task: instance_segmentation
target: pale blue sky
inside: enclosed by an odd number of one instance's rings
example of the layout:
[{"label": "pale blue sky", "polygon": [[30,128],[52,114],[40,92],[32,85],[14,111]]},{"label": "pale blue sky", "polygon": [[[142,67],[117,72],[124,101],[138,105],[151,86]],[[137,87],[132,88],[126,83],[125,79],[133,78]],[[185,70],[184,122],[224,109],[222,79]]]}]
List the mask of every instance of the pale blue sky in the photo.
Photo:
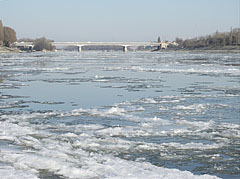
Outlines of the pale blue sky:
[{"label": "pale blue sky", "polygon": [[176,37],[183,37],[185,38],[208,34],[217,31],[229,31],[230,27],[236,28],[240,26],[240,0],[0,0],[0,18],[5,26],[13,27],[17,32],[17,38],[29,37],[33,38],[45,36],[56,41],[151,41],[156,40],[158,35],[163,39],[167,39],[172,40]]}]

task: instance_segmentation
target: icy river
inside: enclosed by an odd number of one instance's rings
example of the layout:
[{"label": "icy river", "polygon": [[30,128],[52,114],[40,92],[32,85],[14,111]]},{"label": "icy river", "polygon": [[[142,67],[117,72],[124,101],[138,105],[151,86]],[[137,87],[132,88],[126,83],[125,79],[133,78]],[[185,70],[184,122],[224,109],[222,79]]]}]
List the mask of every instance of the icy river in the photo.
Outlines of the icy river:
[{"label": "icy river", "polygon": [[33,179],[39,178],[44,179],[78,178],[82,179],[112,178],[173,179],[182,178],[186,179],[203,178],[240,178],[240,54],[200,54],[149,52],[55,52],[48,53],[0,54],[0,178]]}]

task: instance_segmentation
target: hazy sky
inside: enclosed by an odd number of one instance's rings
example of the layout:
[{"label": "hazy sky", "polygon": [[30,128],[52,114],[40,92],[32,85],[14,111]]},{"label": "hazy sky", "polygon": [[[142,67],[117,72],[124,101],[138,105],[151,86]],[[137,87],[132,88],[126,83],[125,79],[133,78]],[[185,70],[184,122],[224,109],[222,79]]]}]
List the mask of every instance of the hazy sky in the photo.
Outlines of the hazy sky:
[{"label": "hazy sky", "polygon": [[0,0],[0,18],[5,26],[13,27],[16,30],[18,38],[28,37],[33,38],[45,36],[56,41],[152,41],[157,39],[157,36],[160,36],[162,40],[167,39],[172,40],[176,37],[182,37],[187,38],[212,33],[217,30],[220,32],[229,31],[231,26],[235,28],[240,26],[240,0]]}]

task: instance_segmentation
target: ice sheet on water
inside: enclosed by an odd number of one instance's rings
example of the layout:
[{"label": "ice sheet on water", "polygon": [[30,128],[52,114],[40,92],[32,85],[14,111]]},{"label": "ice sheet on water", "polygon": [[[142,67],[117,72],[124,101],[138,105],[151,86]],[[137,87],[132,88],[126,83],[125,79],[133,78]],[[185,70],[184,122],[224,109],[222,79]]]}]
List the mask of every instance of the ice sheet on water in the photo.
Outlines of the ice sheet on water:
[{"label": "ice sheet on water", "polygon": [[117,107],[112,107],[112,108],[105,112],[105,114],[108,114],[106,115],[110,114],[121,115],[125,113],[125,110],[123,109],[121,109]]},{"label": "ice sheet on water", "polygon": [[[232,55],[216,55],[152,53],[95,53],[63,53],[59,54],[41,53],[14,55],[7,55],[0,64],[3,81],[0,87],[7,92],[0,96],[2,104],[0,119],[0,166],[6,169],[19,176],[23,173],[38,177],[42,171],[65,178],[95,178],[196,178],[208,178],[211,176],[195,176],[191,173],[162,167],[186,169],[195,173],[229,173],[239,174],[239,140],[240,128],[237,120],[233,121],[239,113],[238,107],[239,90],[238,79],[239,75],[238,56]],[[60,112],[53,109],[48,111],[25,108],[15,112],[7,106],[21,105],[25,102],[39,106],[47,106],[60,104],[51,99],[35,99],[23,100],[21,104],[6,95],[11,95],[10,91],[19,91],[26,89],[39,82],[52,86],[61,83],[61,87],[74,84],[80,87],[91,83],[90,89],[96,92],[108,90],[120,95],[116,98],[121,98],[122,103],[118,103],[114,100],[99,107],[89,106],[88,108],[84,102],[77,104],[83,108],[73,110],[62,107]],[[78,97],[82,92],[79,87],[71,97]],[[58,96],[68,96],[67,90]],[[63,100],[66,105],[70,97]],[[183,79],[183,84],[177,84]],[[194,167],[190,162],[194,160]]]},{"label": "ice sheet on water", "polygon": [[180,110],[199,110],[200,111],[208,107],[210,105],[208,104],[194,104],[190,105],[187,106],[185,105],[186,106],[182,105],[176,106],[175,109]]},{"label": "ice sheet on water", "polygon": [[0,173],[1,179],[39,179],[39,178],[36,174],[36,173],[28,171],[20,170],[10,166],[0,166]]},{"label": "ice sheet on water", "polygon": [[[14,169],[19,170],[24,173],[25,170],[30,170],[37,173],[42,170],[46,170],[57,175],[71,178],[82,177],[94,177],[117,178],[122,178],[125,176],[141,178],[163,178],[167,176],[170,178],[178,176],[184,178],[212,178],[209,176],[194,176],[189,172],[184,172],[177,170],[172,170],[158,167],[146,162],[137,162],[121,159],[112,155],[131,152],[135,153],[143,151],[164,151],[170,148],[195,149],[205,150],[212,149],[221,148],[221,144],[213,144],[191,143],[187,144],[171,143],[162,143],[162,145],[146,142],[129,141],[121,138],[121,136],[127,137],[152,136],[165,136],[169,134],[174,135],[173,131],[160,131],[153,129],[160,120],[161,124],[163,120],[157,117],[149,118],[134,117],[139,121],[141,125],[133,126],[124,126],[108,127],[101,125],[93,124],[85,125],[81,124],[73,126],[68,126],[64,124],[58,124],[53,126],[45,125],[31,125],[31,120],[35,118],[47,118],[52,116],[56,116],[63,118],[77,112],[80,116],[84,114],[112,117],[118,115],[129,120],[124,111],[117,107],[113,107],[103,111],[95,109],[84,109],[75,110],[66,115],[66,112],[59,112],[37,113],[7,116],[2,116],[1,126],[1,140],[8,140],[20,145],[25,146],[26,150],[12,151],[0,149],[0,161],[13,165]],[[63,133],[60,135],[53,132],[52,128],[61,129]],[[183,129],[179,129],[180,132],[175,135],[186,134]],[[196,123],[194,125],[206,125],[208,124]],[[7,118],[10,120],[2,120]]]},{"label": "ice sheet on water", "polygon": [[165,146],[181,149],[194,149],[201,150],[216,149],[220,148],[224,146],[224,144],[210,144],[194,143],[193,142],[184,144],[169,142],[171,143],[164,143],[161,145]]},{"label": "ice sheet on water", "polygon": [[106,67],[105,69],[110,71],[114,71],[116,70],[121,71],[125,71],[144,72],[152,72],[171,73],[175,73],[194,74],[199,74],[218,75],[223,75],[227,74],[232,75],[238,75],[240,74],[240,70],[239,69],[234,67],[230,68],[220,68],[220,66],[217,70],[215,67],[207,66],[206,67],[202,66],[202,68],[196,67],[189,68],[181,67],[181,66],[177,68],[169,68],[168,65],[167,65],[156,68],[151,68],[135,66],[131,67]]},{"label": "ice sheet on water", "polygon": [[[2,160],[12,164],[14,166],[9,169],[1,172],[9,172],[9,170],[18,170],[19,172],[12,173],[21,177],[22,173],[24,177],[31,177],[36,178],[37,171],[46,170],[57,175],[69,178],[95,178],[93,177],[102,178],[167,178],[197,178],[212,179],[217,177],[206,175],[198,176],[194,175],[190,172],[186,171],[181,171],[174,169],[168,169],[160,167],[153,166],[152,164],[145,162],[140,162],[128,161],[108,155],[104,155],[95,153],[91,153],[80,150],[73,151],[72,154],[74,154],[80,158],[80,161],[68,155],[63,155],[56,151],[59,151],[59,149],[55,151],[45,150],[41,152],[41,155],[36,155],[29,153],[22,154],[18,154],[10,153],[6,152],[4,157]],[[61,152],[69,148],[66,145],[61,145]],[[25,171],[30,171],[36,175],[29,174]]]}]

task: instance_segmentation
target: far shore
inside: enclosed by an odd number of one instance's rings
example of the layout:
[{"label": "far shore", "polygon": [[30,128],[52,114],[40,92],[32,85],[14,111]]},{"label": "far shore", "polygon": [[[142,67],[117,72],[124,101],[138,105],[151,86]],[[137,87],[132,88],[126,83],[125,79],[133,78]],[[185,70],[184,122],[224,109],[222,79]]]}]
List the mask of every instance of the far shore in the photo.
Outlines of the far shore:
[{"label": "far shore", "polygon": [[191,50],[187,49],[179,49],[175,50],[171,49],[164,49],[166,50],[161,50],[161,52],[169,52],[184,53],[240,53],[240,49],[238,50],[239,49],[229,50],[222,50],[224,49],[218,50],[207,50],[195,49]]},{"label": "far shore", "polygon": [[[240,46],[239,48],[231,49],[169,49],[171,48],[166,49],[162,49],[159,51],[154,51],[157,52],[166,52],[183,53],[240,53]],[[4,47],[0,47],[0,54],[7,53],[21,53],[25,51],[18,50],[20,49],[12,48]],[[46,52],[45,50],[44,52]]]}]

